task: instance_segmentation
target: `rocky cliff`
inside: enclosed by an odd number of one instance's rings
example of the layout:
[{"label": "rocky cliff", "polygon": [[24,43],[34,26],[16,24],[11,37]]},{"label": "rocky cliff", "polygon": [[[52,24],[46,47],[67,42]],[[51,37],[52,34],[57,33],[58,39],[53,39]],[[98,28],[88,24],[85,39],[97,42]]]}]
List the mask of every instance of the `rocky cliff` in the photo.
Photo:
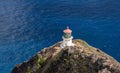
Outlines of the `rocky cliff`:
[{"label": "rocky cliff", "polygon": [[58,46],[60,46],[60,43],[58,43],[50,47],[46,48],[45,48],[34,56],[28,61],[21,64],[16,65],[14,69],[13,69],[11,73],[120,73],[120,63],[119,63],[114,59],[100,50],[89,45],[85,42],[81,40],[73,40],[73,43],[76,45],[73,47],[66,47],[62,49]]}]

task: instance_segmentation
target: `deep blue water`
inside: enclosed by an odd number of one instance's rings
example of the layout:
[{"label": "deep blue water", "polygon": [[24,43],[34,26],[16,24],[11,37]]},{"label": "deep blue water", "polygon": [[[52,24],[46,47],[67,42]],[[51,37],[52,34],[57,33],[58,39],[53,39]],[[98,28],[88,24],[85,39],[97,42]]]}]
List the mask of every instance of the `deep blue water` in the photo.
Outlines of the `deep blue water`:
[{"label": "deep blue water", "polygon": [[10,72],[16,64],[21,63],[29,59],[39,51],[43,48],[46,47],[50,46],[57,42],[62,40],[61,35],[62,37],[63,29],[65,29],[67,25],[68,26],[73,30],[73,35],[75,39],[82,39],[86,41],[93,46],[99,48],[105,52],[113,57],[120,62],[120,11],[120,0],[0,0],[0,73],[10,73]]}]

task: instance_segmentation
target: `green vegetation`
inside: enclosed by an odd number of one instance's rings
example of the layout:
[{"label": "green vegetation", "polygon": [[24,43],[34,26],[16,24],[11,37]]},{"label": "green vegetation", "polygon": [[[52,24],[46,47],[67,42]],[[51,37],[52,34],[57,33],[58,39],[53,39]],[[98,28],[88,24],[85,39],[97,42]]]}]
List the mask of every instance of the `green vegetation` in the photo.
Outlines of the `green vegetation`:
[{"label": "green vegetation", "polygon": [[43,58],[38,58],[36,61],[37,68],[39,69],[45,66],[46,62],[46,58],[45,57]]},{"label": "green vegetation", "polygon": [[33,73],[31,68],[32,67],[28,66],[27,71],[27,73]]},{"label": "green vegetation", "polygon": [[87,68],[85,64],[83,67],[83,72],[86,73],[87,73]]}]

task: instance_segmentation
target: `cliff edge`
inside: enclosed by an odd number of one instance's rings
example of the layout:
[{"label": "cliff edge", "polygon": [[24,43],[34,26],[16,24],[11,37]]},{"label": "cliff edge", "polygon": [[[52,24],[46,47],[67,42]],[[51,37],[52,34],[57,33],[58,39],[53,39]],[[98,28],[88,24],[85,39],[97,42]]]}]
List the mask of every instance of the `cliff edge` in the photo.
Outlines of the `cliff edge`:
[{"label": "cliff edge", "polygon": [[76,45],[73,47],[66,47],[62,49],[58,46],[60,46],[60,43],[56,43],[56,44],[47,48],[45,48],[41,51],[39,52],[28,61],[21,64],[16,65],[14,69],[13,69],[11,73],[120,73],[120,63],[118,62],[113,58],[103,52],[99,49],[93,47],[87,44],[85,41],[81,40],[73,40],[73,43]]}]

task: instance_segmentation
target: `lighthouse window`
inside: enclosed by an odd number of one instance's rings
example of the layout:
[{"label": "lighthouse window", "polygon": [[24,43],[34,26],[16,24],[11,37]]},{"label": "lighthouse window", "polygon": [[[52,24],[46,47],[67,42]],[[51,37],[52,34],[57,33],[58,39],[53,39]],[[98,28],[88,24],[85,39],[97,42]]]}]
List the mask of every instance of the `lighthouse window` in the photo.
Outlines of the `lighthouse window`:
[{"label": "lighthouse window", "polygon": [[70,38],[71,36],[71,34],[64,34],[65,39],[66,38]]}]

